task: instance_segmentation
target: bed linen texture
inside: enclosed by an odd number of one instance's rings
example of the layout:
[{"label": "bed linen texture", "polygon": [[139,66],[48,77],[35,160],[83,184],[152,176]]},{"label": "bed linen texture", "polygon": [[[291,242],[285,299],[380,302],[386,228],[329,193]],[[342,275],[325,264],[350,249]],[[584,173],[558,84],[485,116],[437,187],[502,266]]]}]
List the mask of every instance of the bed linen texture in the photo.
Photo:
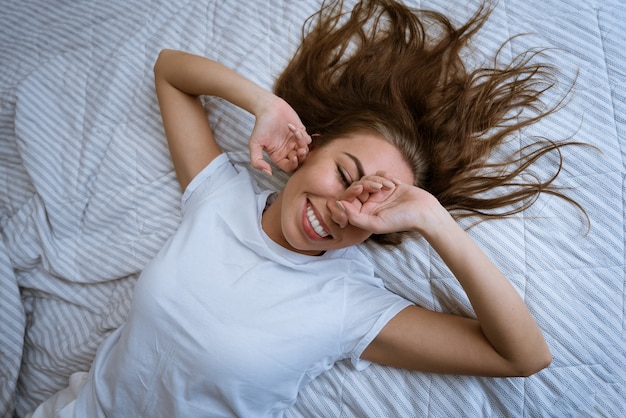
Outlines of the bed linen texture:
[{"label": "bed linen texture", "polygon": [[[65,386],[71,373],[88,370],[99,343],[125,320],[137,275],[180,223],[180,193],[166,145],[154,89],[152,67],[161,48],[183,49],[216,59],[269,89],[299,43],[303,21],[320,6],[320,1],[271,0],[239,1],[130,0],[22,1],[0,0],[0,393],[0,417],[23,416]],[[625,266],[626,50],[626,3],[622,0],[555,1],[501,0],[467,52],[469,66],[487,65],[503,41],[522,32],[502,49],[503,61],[529,48],[547,48],[543,59],[559,69],[559,85],[547,99],[556,101],[575,79],[575,88],[563,110],[516,134],[503,150],[518,149],[539,135],[555,140],[570,138],[595,145],[597,152],[587,148],[564,148],[565,166],[557,181],[588,213],[591,227],[587,233],[584,217],[567,202],[544,195],[531,208],[508,220],[482,222],[469,233],[511,280],[542,327],[554,357],[552,366],[529,378],[491,379],[410,372],[374,365],[358,372],[349,361],[341,362],[303,389],[287,417],[626,416]],[[377,273],[391,291],[429,309],[473,316],[472,309],[457,282],[426,242],[417,238],[390,252],[366,243],[360,249],[378,265]],[[218,140],[233,162],[243,167],[248,162],[247,139],[254,123],[253,117],[221,100],[211,98],[204,101]],[[476,11],[479,1],[406,0],[407,4],[442,11],[460,24]],[[257,172],[252,173],[263,187],[278,189],[287,177],[280,173],[271,178]],[[544,157],[534,169],[536,174],[551,175],[556,160]]]}]

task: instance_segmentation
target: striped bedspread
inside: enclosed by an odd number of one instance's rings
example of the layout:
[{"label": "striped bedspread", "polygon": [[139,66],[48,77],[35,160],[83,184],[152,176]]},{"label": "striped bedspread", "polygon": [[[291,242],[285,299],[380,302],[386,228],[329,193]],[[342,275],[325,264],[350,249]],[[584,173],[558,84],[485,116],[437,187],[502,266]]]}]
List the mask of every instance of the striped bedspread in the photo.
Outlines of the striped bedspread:
[{"label": "striped bedspread", "polygon": [[[178,225],[180,196],[165,142],[153,86],[152,65],[161,48],[182,49],[212,57],[269,88],[298,45],[302,21],[319,7],[320,1],[272,0],[239,1],[233,0],[79,0],[71,2],[40,0],[0,0],[0,395],[0,416],[22,416],[63,386],[72,372],[88,369],[99,343],[125,320],[137,274]],[[511,138],[507,150],[517,149],[537,135],[556,140],[570,138],[595,145],[598,151],[578,147],[564,150],[565,166],[557,181],[590,215],[590,230],[579,212],[561,200],[545,196],[523,214],[507,220],[483,222],[469,232],[512,281],[543,328],[555,360],[549,368],[528,379],[498,379],[425,374],[375,366],[357,373],[348,362],[339,364],[304,390],[287,417],[626,416],[625,265],[626,51],[626,3],[622,0],[551,1],[529,0],[501,0],[468,53],[469,66],[486,63],[505,39],[524,32],[504,48],[504,59],[533,47],[548,48],[544,59],[558,68],[562,87],[550,98],[554,101],[575,78],[576,87],[564,109]],[[447,268],[423,240],[413,240],[390,252],[367,244],[361,248],[376,262],[388,288],[427,308],[473,316],[470,305]],[[254,121],[250,115],[220,100],[205,100],[218,140],[234,161],[245,165],[248,158],[246,142]],[[416,6],[443,11],[459,23],[466,19],[478,8],[478,0],[409,0]],[[269,178],[255,172],[261,185],[278,189],[286,176]],[[550,175],[555,161],[545,157],[534,170],[536,174]]]}]

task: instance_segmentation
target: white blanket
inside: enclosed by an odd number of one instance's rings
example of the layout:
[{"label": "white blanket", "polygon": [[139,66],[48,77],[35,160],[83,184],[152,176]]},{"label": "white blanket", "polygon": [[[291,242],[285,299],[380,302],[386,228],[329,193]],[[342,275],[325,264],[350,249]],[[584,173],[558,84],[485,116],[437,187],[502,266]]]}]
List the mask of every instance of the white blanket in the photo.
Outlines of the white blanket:
[{"label": "white blanket", "polygon": [[[297,46],[303,20],[318,8],[320,0],[193,1],[173,0],[81,0],[67,2],[0,0],[0,416],[23,415],[66,384],[71,373],[88,369],[99,342],[125,319],[137,274],[177,226],[179,193],[163,135],[153,84],[152,66],[160,48],[182,49],[212,57],[269,88]],[[434,375],[374,366],[357,373],[348,362],[339,364],[304,390],[287,416],[626,416],[625,266],[626,48],[626,4],[621,0],[553,1],[501,0],[467,56],[472,66],[487,61],[506,38],[523,32],[504,49],[508,57],[532,47],[551,47],[545,59],[560,70],[561,92],[577,76],[575,91],[565,109],[514,136],[506,149],[517,149],[537,134],[555,140],[570,138],[595,145],[601,152],[578,148],[564,150],[565,167],[557,182],[588,211],[592,225],[588,234],[581,213],[560,199],[545,196],[523,214],[507,220],[484,222],[469,232],[519,290],[544,331],[555,359],[550,367],[530,378],[498,379]],[[362,247],[376,262],[388,288],[427,308],[471,316],[472,310],[455,279],[423,240],[414,240],[389,253],[369,244]],[[247,163],[246,141],[253,123],[252,116],[219,100],[207,99],[206,104],[218,140],[234,161]],[[477,9],[478,1],[411,0],[411,5],[443,11],[461,24]],[[286,176],[268,177],[255,172],[260,184],[278,189]],[[545,158],[534,171],[551,174],[555,161]]]}]

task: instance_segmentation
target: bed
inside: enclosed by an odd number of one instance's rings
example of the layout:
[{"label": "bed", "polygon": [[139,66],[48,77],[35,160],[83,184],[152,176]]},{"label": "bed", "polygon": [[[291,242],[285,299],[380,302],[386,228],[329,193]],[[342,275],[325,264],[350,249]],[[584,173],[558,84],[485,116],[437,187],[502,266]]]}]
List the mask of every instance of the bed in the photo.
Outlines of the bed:
[{"label": "bed", "polygon": [[[137,275],[178,225],[180,194],[166,146],[153,86],[152,65],[161,48],[182,49],[215,58],[269,89],[297,45],[303,20],[318,8],[321,0],[190,1],[178,0],[21,0],[0,0],[0,401],[0,416],[22,416],[67,383],[70,373],[88,369],[99,343],[125,320]],[[438,375],[405,371],[374,365],[359,373],[347,362],[341,362],[302,391],[287,417],[626,416],[625,244],[626,102],[626,3],[622,0],[500,0],[467,54],[469,66],[486,63],[504,40],[522,32],[503,49],[504,59],[532,47],[548,48],[544,59],[558,68],[560,85],[548,99],[556,101],[575,79],[575,87],[563,110],[513,136],[505,148],[512,151],[537,135],[556,140],[569,138],[594,145],[598,150],[580,147],[564,149],[565,166],[556,182],[587,211],[590,222],[566,201],[545,195],[521,214],[505,220],[482,222],[468,231],[513,283],[542,327],[555,359],[550,367],[529,378],[500,379]],[[471,316],[472,311],[458,284],[423,239],[416,238],[389,252],[367,243],[361,249],[376,262],[387,287],[420,305],[436,310]],[[235,163],[245,165],[248,160],[246,141],[254,121],[250,115],[218,99],[204,100],[218,139]],[[443,11],[457,22],[463,22],[478,8],[478,0],[406,0],[411,5]],[[279,173],[272,177],[254,173],[261,185],[277,189],[287,177]],[[554,171],[554,159],[544,158],[534,171],[547,176]],[[468,227],[475,219],[462,221]]]}]

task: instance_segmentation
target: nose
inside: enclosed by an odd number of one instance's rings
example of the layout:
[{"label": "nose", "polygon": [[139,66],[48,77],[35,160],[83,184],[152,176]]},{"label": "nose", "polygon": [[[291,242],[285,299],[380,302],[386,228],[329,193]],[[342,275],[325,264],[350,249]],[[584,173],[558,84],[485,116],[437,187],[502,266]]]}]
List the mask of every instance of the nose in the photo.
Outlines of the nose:
[{"label": "nose", "polygon": [[347,215],[345,211],[341,205],[337,200],[329,199],[326,204],[327,208],[331,215],[332,220],[341,228],[345,228],[348,223],[348,219]]}]

